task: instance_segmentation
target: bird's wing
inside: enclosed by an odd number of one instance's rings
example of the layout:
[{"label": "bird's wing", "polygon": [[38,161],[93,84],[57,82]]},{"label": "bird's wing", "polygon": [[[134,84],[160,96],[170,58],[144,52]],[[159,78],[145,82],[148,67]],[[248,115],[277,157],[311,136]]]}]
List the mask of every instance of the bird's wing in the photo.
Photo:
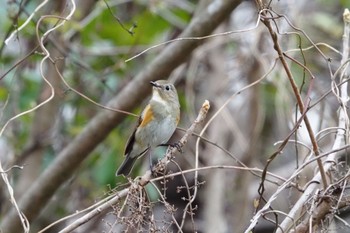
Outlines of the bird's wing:
[{"label": "bird's wing", "polygon": [[139,127],[143,127],[147,125],[153,118],[153,114],[150,105],[147,105],[143,111],[141,115],[138,120],[138,123],[134,130],[132,134],[129,138],[126,144],[126,146],[124,154],[125,155],[129,154],[132,151],[134,143],[135,143],[135,136],[136,132]]},{"label": "bird's wing", "polygon": [[135,135],[137,128],[136,126],[131,136],[128,138],[125,149],[124,154],[125,155],[129,154],[132,150],[134,142],[135,142]]}]

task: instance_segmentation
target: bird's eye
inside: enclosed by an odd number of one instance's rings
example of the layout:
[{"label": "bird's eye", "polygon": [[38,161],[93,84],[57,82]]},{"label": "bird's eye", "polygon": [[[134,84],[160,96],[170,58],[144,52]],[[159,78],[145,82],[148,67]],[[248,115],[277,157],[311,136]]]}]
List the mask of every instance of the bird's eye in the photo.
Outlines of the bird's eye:
[{"label": "bird's eye", "polygon": [[168,92],[170,90],[170,86],[166,85],[168,86],[165,86],[165,88]]}]

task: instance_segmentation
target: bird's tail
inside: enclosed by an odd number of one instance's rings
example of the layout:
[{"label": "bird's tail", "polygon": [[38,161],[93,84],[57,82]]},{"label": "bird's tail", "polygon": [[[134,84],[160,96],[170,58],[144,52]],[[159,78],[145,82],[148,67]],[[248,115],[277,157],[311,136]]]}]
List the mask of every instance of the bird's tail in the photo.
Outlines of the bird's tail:
[{"label": "bird's tail", "polygon": [[124,176],[128,176],[130,172],[133,167],[135,162],[137,159],[137,157],[132,158],[129,156],[127,156],[116,172],[116,176],[122,175]]}]

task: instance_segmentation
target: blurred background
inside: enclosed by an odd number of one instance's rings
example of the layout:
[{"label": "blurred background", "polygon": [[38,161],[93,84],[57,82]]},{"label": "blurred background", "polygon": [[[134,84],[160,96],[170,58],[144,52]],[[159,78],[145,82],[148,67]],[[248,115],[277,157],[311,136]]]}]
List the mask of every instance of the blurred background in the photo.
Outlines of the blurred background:
[{"label": "blurred background", "polygon": [[[16,201],[24,198],[28,190],[57,158],[97,115],[100,111],[108,111],[79,95],[64,84],[52,61],[56,62],[58,69],[67,83],[74,89],[100,104],[105,105],[131,83],[135,76],[143,72],[167,45],[162,45],[152,49],[128,62],[124,61],[152,46],[177,38],[188,26],[192,19],[206,11],[212,1],[170,0],[133,1],[125,0],[94,1],[90,0],[78,1],[72,18],[43,41],[53,61],[48,60],[41,66],[43,55],[39,46],[36,29],[40,36],[59,22],[57,18],[43,19],[37,28],[41,16],[48,15],[67,15],[72,7],[70,1],[48,1],[34,16],[28,24],[5,44],[5,40],[28,18],[41,2],[33,0],[0,0],[0,125],[2,134],[0,138],[0,161],[13,188]],[[285,72],[279,62],[267,29],[258,19],[258,9],[254,1],[242,1],[212,33],[235,32],[203,40],[193,52],[183,51],[186,56],[169,77],[151,77],[155,79],[169,79],[176,84],[181,104],[180,128],[187,129],[194,120],[204,100],[210,100],[211,106],[207,121],[223,106],[225,106],[207,128],[198,147],[199,167],[217,167],[200,170],[198,191],[191,209],[184,222],[182,232],[243,232],[254,213],[254,201],[258,194],[261,173],[252,174],[252,169],[219,168],[223,165],[264,169],[267,160],[277,149],[290,133],[299,115],[295,98]],[[331,93],[331,73],[339,68],[341,59],[344,9],[350,6],[350,0],[330,1],[287,1],[270,1],[272,10],[285,17],[277,18],[273,26],[279,34],[279,41],[285,53],[292,58],[287,61],[305,103],[310,99],[312,106],[308,114],[322,153],[331,149],[335,137],[339,104],[335,95]],[[137,121],[135,116],[124,115],[102,142],[85,154],[85,158],[55,191],[46,204],[37,211],[41,213],[31,221],[31,232],[36,232],[55,221],[91,205],[125,186],[128,180],[114,175],[123,158],[124,146]],[[161,199],[160,195],[152,185],[146,186],[148,207],[145,215],[153,217],[152,221],[146,220],[133,229],[131,222],[122,222],[113,209],[78,228],[75,232],[119,232],[126,228],[128,232],[151,231],[150,222],[154,223],[154,231],[161,232],[179,231],[172,220],[182,221],[183,211],[194,190],[194,172],[158,183],[159,190],[175,210],[171,212]],[[270,165],[268,171],[286,179],[310,156],[311,143],[303,124],[290,139],[300,143],[290,142]],[[193,136],[168,167],[167,172],[194,169],[197,136]],[[301,192],[294,187],[289,187],[273,204],[273,208],[287,213]],[[0,223],[13,207],[5,183],[0,181]],[[303,187],[316,170],[316,163],[312,163],[293,181]],[[146,156],[137,162],[131,177],[143,174],[150,167]],[[49,98],[52,92],[43,77],[47,78],[55,91],[50,101],[34,111],[24,114],[7,124],[11,118],[36,106]],[[269,218],[260,220],[255,232],[273,232],[275,225]],[[264,195],[267,199],[275,191],[282,180],[270,177]],[[145,94],[131,109],[133,114],[139,114],[150,96]],[[350,229],[331,221],[323,229],[345,232]],[[73,218],[58,224],[44,232],[57,232]],[[179,128],[169,142],[174,142],[180,139],[184,132]],[[153,152],[154,161],[163,155],[166,149],[160,148]],[[146,82],[142,88],[149,94],[152,87]],[[307,37],[315,43],[322,43],[317,51]],[[138,95],[138,89],[129,95]],[[300,48],[310,48],[301,52]],[[241,89],[253,83],[249,88]]]}]

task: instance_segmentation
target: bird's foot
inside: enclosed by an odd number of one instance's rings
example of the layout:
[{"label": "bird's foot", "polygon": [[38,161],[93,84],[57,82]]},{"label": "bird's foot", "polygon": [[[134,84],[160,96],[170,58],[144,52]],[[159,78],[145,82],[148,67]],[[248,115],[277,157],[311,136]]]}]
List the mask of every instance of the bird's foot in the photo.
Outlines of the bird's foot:
[{"label": "bird's foot", "polygon": [[183,149],[182,151],[183,144],[181,142],[177,141],[178,142],[170,143],[161,144],[158,146],[169,146],[173,148],[176,147],[176,148],[180,153],[184,153]]}]

